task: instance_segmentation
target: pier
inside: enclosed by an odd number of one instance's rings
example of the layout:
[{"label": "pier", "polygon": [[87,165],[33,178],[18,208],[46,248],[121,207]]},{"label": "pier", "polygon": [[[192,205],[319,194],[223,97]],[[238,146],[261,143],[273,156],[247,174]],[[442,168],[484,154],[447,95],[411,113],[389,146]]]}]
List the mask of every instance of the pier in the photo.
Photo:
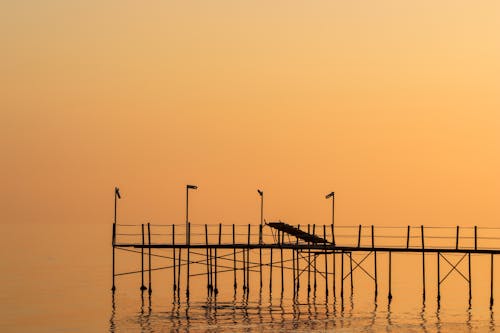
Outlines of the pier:
[{"label": "pier", "polygon": [[[500,253],[500,228],[448,226],[413,226],[335,225],[332,205],[332,223],[322,225],[310,224],[292,225],[282,221],[265,222],[261,215],[261,224],[191,224],[186,213],[186,224],[118,224],[115,217],[112,229],[112,291],[116,290],[119,277],[132,274],[141,274],[141,283],[138,289],[149,294],[153,292],[153,271],[167,270],[172,277],[173,296],[178,299],[189,298],[194,278],[197,289],[203,284],[208,296],[216,296],[222,288],[241,289],[245,295],[252,292],[284,292],[285,288],[293,288],[293,296],[297,297],[300,292],[315,296],[320,293],[327,297],[344,300],[346,288],[355,289],[354,275],[361,274],[373,281],[373,298],[379,297],[379,260],[387,260],[387,266],[387,298],[389,302],[395,297],[392,290],[392,256],[421,255],[421,293],[424,303],[426,299],[426,266],[436,265],[435,281],[438,305],[442,299],[441,287],[453,273],[460,276],[467,285],[469,305],[472,299],[472,280],[473,258],[477,256],[488,256],[490,265],[489,276],[490,308],[494,303],[494,256]],[[116,272],[116,251],[140,254],[139,267],[134,271]],[[229,274],[233,284],[220,284],[222,274],[227,282]],[[161,266],[152,266],[152,258],[163,261]],[[115,213],[119,191],[115,193]],[[407,276],[403,278],[419,278],[414,276]],[[280,289],[274,291],[277,284]]]}]

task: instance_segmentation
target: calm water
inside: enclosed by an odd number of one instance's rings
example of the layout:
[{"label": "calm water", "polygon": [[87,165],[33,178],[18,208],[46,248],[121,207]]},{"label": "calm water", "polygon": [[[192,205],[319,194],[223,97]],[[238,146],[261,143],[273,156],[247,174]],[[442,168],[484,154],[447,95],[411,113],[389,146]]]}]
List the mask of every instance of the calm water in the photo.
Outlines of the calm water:
[{"label": "calm water", "polygon": [[[429,257],[427,277],[428,292],[427,303],[423,304],[421,298],[420,256],[393,255],[393,302],[389,305],[387,301],[387,287],[386,256],[380,255],[379,277],[380,283],[378,300],[374,302],[372,281],[361,272],[354,275],[354,291],[351,295],[350,284],[346,279],[346,295],[343,302],[338,297],[325,299],[323,281],[319,279],[317,293],[308,298],[303,286],[298,301],[294,301],[287,286],[282,297],[280,291],[280,281],[273,281],[274,294],[270,298],[267,286],[259,294],[257,274],[252,275],[249,298],[243,296],[240,288],[234,294],[232,272],[221,275],[219,297],[207,298],[205,277],[192,277],[190,301],[186,301],[183,291],[180,301],[174,300],[172,293],[172,279],[168,271],[158,271],[153,274],[153,295],[139,293],[140,275],[126,275],[117,280],[117,291],[113,298],[110,291],[111,281],[110,225],[85,225],[55,224],[51,225],[3,225],[4,233],[1,252],[0,332],[235,332],[302,331],[369,332],[392,331],[419,332],[451,332],[494,331],[500,319],[494,310],[489,310],[489,273],[488,258],[473,257],[473,307],[468,306],[467,285],[458,274],[454,274],[442,285],[442,300],[440,308],[435,305],[436,285],[435,257]],[[118,253],[118,272],[140,268],[140,258],[133,254]],[[162,266],[162,262],[155,258],[154,267]],[[494,293],[499,303],[500,293]]]}]

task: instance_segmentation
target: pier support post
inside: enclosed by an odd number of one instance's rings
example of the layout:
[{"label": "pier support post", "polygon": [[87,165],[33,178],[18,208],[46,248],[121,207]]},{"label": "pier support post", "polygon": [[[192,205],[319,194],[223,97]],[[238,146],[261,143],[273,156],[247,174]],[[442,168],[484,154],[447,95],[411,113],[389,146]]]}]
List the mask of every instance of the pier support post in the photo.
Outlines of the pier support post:
[{"label": "pier support post", "polygon": [[[148,234],[148,278],[148,292],[150,296],[152,293],[152,283],[151,279],[152,273],[151,268],[152,270],[151,263],[151,240],[150,223],[147,224]],[[188,279],[188,284],[189,282],[189,277]]]},{"label": "pier support post", "polygon": [[[308,241],[308,279],[308,284],[307,291],[308,297],[309,297],[311,289],[311,257],[310,246],[310,242]],[[310,224],[308,224],[308,228],[307,231],[309,235],[310,233]]]},{"label": "pier support post", "polygon": [[353,265],[353,260],[352,258],[353,252],[351,252],[349,253],[350,265],[350,282],[351,292],[351,296],[353,293]]},{"label": "pier support post", "polygon": [[283,247],[282,247],[284,240],[284,232],[282,232],[281,235],[282,236],[280,244],[280,252],[281,270],[281,294],[283,294],[284,290],[284,268],[283,251]]},{"label": "pier support post", "polygon": [[[217,252],[217,248],[215,248],[215,259],[214,257],[215,263],[215,288],[214,290],[216,296],[219,292],[218,287],[218,278],[217,261],[218,257]],[[218,244],[221,245],[222,226],[221,222],[220,224],[219,222],[219,231],[218,240]]]},{"label": "pier support post", "polygon": [[344,292],[344,253],[342,250],[341,255],[341,290],[340,295],[342,300],[343,300]]},{"label": "pier support post", "polygon": [[181,264],[182,252],[182,248],[179,248],[178,259],[178,266],[177,283],[177,292],[178,298],[180,298],[181,280]]},{"label": "pier support post", "polygon": [[425,226],[421,225],[421,238],[422,258],[422,292],[423,300],[425,303],[426,295],[426,283],[425,264],[425,254],[424,231],[424,227]]},{"label": "pier support post", "polygon": [[211,287],[211,282],[210,277],[211,279],[210,266],[209,248],[208,245],[208,227],[206,223],[205,225],[205,233],[206,253],[206,261],[207,281],[207,293],[210,293]]},{"label": "pier support post", "polygon": [[468,276],[469,294],[469,305],[471,304],[472,296],[472,283],[471,276],[472,278],[471,269],[471,254],[469,251],[468,256]]},{"label": "pier support post", "polygon": [[375,290],[374,295],[375,293],[375,299],[377,298],[378,292],[378,286],[377,267],[377,252],[378,251],[374,250],[374,227],[375,226],[371,225],[371,244],[374,256],[374,278]]},{"label": "pier support post", "polygon": [[[317,257],[316,253],[314,253],[313,258],[313,274],[314,282],[313,286],[314,290],[314,295],[316,295],[317,285],[317,267],[316,263]],[[313,236],[315,236],[316,226],[317,225],[313,224],[312,232]]]},{"label": "pier support post", "polygon": [[269,293],[272,294],[272,282],[273,264],[273,249],[271,246],[270,251],[270,257],[269,274]]},{"label": "pier support post", "polygon": [[[113,223],[112,232],[112,286],[111,291],[114,293],[116,289],[115,282],[115,250],[116,230],[116,223]],[[116,203],[115,206],[116,208]]]},{"label": "pier support post", "polygon": [[489,256],[491,256],[490,271],[490,310],[492,307],[494,302],[493,291],[494,273],[494,257],[493,253]]},{"label": "pier support post", "polygon": [[247,275],[246,279],[247,283],[247,295],[249,291],[250,272],[250,248],[251,240],[250,235],[251,237],[251,226],[252,225],[248,224],[248,240],[247,245],[248,243],[247,256],[247,267],[246,265],[247,271]]},{"label": "pier support post", "polygon": [[327,246],[326,241],[327,237],[326,236],[326,225],[323,225],[323,237],[325,241],[324,245],[325,247],[325,254],[324,258],[325,264],[325,295],[327,299],[328,297],[329,292],[328,283],[328,253],[326,247]]},{"label": "pier support post", "polygon": [[[333,261],[332,266],[333,276],[332,281],[333,279],[333,284],[332,289],[333,287],[333,295],[335,300],[336,294],[336,252],[334,248],[333,253]],[[334,227],[333,222],[331,226],[332,239],[332,243],[335,248],[334,233]]]},{"label": "pier support post", "polygon": [[176,288],[177,290],[176,281],[176,258],[175,239],[175,224],[172,224],[172,241],[173,249],[172,247],[173,257],[173,289],[174,297],[176,294]]},{"label": "pier support post", "polygon": [[389,276],[388,295],[388,299],[389,303],[391,302],[393,297],[392,294],[392,253],[393,252],[389,251],[388,256],[389,261],[388,265],[389,269]]},{"label": "pier support post", "polygon": [[189,298],[190,292],[190,235],[191,237],[190,230],[191,232],[190,226],[190,222],[188,222],[187,225],[187,246],[188,244],[187,251],[187,275],[186,298]]},{"label": "pier support post", "polygon": [[235,237],[235,226],[233,223],[232,228],[232,232],[233,250],[233,276],[234,278],[233,285],[235,292],[237,289],[237,277],[236,270],[237,272],[236,265],[237,260],[236,256]]},{"label": "pier support post", "polygon": [[147,289],[144,284],[144,255],[145,237],[144,224],[141,224],[142,236],[141,258],[141,285],[140,290],[143,291]]},{"label": "pier support post", "polygon": [[259,276],[260,286],[260,290],[262,290],[262,247],[263,241],[262,243],[263,236],[263,232],[262,217],[261,219],[261,223],[259,226],[259,241],[260,239],[259,246],[260,244],[259,251]]},{"label": "pier support post", "polygon": [[[297,278],[296,276],[297,282],[297,288],[296,286],[297,293],[298,295],[300,288],[300,263],[299,252],[297,249],[296,253],[296,257],[297,263],[296,261]],[[296,241],[297,246],[298,246],[299,240],[297,236]],[[300,225],[297,226],[298,230],[300,230]]]},{"label": "pier support post", "polygon": [[437,300],[439,305],[439,303],[441,298],[440,289],[440,283],[441,285],[440,276],[440,256],[441,256],[440,252],[437,252]]}]

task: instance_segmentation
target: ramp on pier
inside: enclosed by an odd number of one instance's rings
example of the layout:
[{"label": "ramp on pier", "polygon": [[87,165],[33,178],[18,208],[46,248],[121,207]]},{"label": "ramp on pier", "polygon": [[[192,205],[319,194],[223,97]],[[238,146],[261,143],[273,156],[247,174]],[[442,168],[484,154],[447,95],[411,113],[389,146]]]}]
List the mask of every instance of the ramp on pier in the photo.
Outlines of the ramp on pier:
[{"label": "ramp on pier", "polygon": [[328,243],[332,243],[320,237],[301,230],[293,226],[283,222],[270,222],[266,224],[276,230],[289,234],[289,235],[310,243],[319,243],[323,244]]}]

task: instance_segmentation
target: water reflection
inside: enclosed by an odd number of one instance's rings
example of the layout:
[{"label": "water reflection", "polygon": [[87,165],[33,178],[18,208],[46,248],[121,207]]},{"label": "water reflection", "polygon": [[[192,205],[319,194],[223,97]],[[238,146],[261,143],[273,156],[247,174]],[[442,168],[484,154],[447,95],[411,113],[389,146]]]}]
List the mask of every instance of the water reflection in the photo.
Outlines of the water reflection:
[{"label": "water reflection", "polygon": [[[334,297],[329,300],[322,297],[321,301],[312,295],[309,300],[303,299],[303,304],[298,297],[287,298],[280,295],[274,299],[272,295],[255,294],[253,299],[244,293],[240,294],[235,293],[231,298],[219,298],[209,294],[203,301],[179,300],[162,308],[152,306],[154,301],[150,295],[141,294],[139,310],[133,314],[125,316],[126,311],[120,311],[119,295],[112,295],[109,323],[109,333],[134,331],[149,332],[215,332],[220,331],[243,332],[284,331],[288,330],[301,331],[325,331],[341,329],[352,329],[362,332],[392,331],[402,326],[411,331],[432,332],[445,332],[458,325],[465,331],[475,331],[477,324],[471,309],[461,315],[461,324],[455,318],[450,320],[450,314],[446,313],[447,321],[443,326],[443,312],[437,305],[430,310],[423,301],[418,311],[401,313],[396,303],[382,301],[382,305],[376,301],[367,307],[362,303],[357,304],[353,295],[343,301]],[[490,310],[488,320],[483,321],[485,330],[495,331],[494,311]],[[429,314],[432,322],[429,324]]]}]

